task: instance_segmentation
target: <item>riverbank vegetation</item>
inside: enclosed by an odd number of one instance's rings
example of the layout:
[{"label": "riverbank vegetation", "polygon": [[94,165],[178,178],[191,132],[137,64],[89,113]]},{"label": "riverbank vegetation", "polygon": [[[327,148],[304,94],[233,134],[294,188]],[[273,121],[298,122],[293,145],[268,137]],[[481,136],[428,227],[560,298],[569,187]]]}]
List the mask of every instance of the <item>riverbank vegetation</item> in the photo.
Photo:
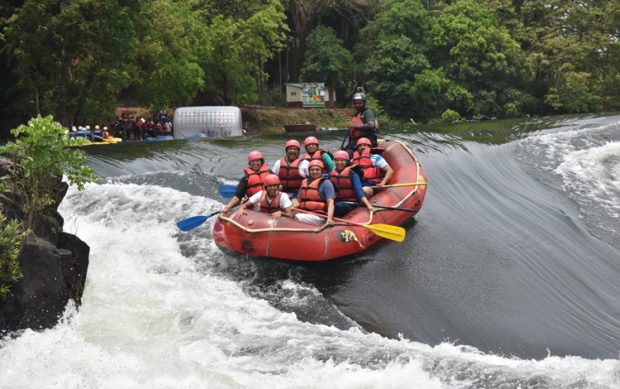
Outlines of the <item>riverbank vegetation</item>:
[{"label": "riverbank vegetation", "polygon": [[[12,285],[22,277],[18,259],[23,242],[30,233],[37,230],[38,216],[51,206],[60,202],[57,196],[58,189],[53,183],[65,174],[69,183],[74,184],[80,190],[89,182],[96,178],[94,170],[86,165],[84,152],[70,147],[82,144],[84,140],[80,138],[70,138],[62,125],[54,121],[51,116],[30,119],[27,125],[22,125],[10,131],[15,139],[0,147],[0,155],[7,158],[2,164],[4,171],[0,180],[0,205],[2,209],[0,213],[0,301],[5,300]],[[8,213],[12,217],[7,220]]]},{"label": "riverbank vegetation", "polygon": [[288,82],[323,82],[336,90],[339,106],[349,105],[352,92],[362,85],[387,117],[424,122],[443,117],[477,119],[620,110],[620,6],[617,1],[554,1],[467,0],[445,1],[409,0],[350,0],[334,2],[319,0],[252,0],[223,2],[212,0],[139,0],[128,2],[116,0],[79,0],[68,2],[53,0],[28,0],[0,4],[0,77],[5,88],[0,100],[4,128],[33,116],[52,114],[65,125],[108,120],[118,104],[160,107],[199,104],[241,105],[245,104],[284,105],[284,84]]}]

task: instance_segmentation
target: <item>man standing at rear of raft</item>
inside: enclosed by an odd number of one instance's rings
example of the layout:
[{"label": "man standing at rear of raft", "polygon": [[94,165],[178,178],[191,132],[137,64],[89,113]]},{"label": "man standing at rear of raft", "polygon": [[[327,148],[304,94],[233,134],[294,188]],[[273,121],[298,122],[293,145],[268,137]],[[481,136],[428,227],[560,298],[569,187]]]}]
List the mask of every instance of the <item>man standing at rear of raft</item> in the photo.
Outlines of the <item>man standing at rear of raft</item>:
[{"label": "man standing at rear of raft", "polygon": [[349,126],[349,143],[345,149],[348,150],[350,157],[355,150],[357,142],[359,139],[364,137],[370,139],[372,148],[377,146],[377,136],[378,122],[375,114],[370,108],[366,107],[367,96],[362,92],[356,92],[353,97],[353,103],[355,110],[354,116]]}]

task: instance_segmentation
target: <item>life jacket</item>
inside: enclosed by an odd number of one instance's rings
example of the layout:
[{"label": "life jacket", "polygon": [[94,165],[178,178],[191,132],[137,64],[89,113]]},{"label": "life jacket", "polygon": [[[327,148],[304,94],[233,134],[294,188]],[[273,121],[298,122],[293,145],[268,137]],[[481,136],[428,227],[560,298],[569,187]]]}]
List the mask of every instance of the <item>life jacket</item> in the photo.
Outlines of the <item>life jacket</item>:
[{"label": "life jacket", "polygon": [[302,158],[298,158],[292,162],[289,163],[286,158],[280,158],[280,168],[278,174],[284,192],[292,192],[297,190],[300,186],[304,178],[303,178],[299,172],[299,165],[303,160]]},{"label": "life jacket", "polygon": [[257,170],[259,171],[255,171],[249,167],[244,168],[244,172],[247,178],[246,195],[249,197],[258,192],[263,190],[263,181],[266,176],[270,174],[268,165],[264,164]]},{"label": "life jacket", "polygon": [[278,192],[274,198],[269,203],[268,198],[267,192],[268,191],[264,190],[261,197],[260,202],[260,211],[263,212],[272,213],[280,210],[280,199],[282,195],[282,192]]},{"label": "life jacket", "polygon": [[366,148],[362,155],[357,150],[353,154],[353,164],[361,167],[363,171],[363,179],[365,180],[379,183],[384,175],[385,177],[385,172],[381,169],[377,167],[373,166],[371,158],[371,148]]},{"label": "life jacket", "polygon": [[298,198],[300,202],[300,208],[307,210],[323,213],[325,213],[327,209],[327,205],[326,201],[321,198],[319,190],[319,185],[326,179],[321,177],[309,183],[309,178],[304,179],[301,185]]},{"label": "life jacket", "polygon": [[[352,119],[350,125],[351,130],[349,135],[350,137],[350,141],[354,146],[358,139],[364,137],[368,137],[369,135],[366,131],[362,131],[354,128],[357,126],[362,126],[366,124],[362,121],[363,113],[369,108],[364,108],[364,110],[355,114]],[[376,135],[376,130],[378,127],[378,122],[375,118],[375,127],[372,132],[373,136]]]},{"label": "life jacket", "polygon": [[345,167],[340,173],[335,169],[331,171],[330,177],[330,181],[333,183],[337,190],[336,193],[336,199],[339,201],[357,201],[356,194],[353,188],[351,177],[352,171],[350,167]]},{"label": "life jacket", "polygon": [[310,161],[309,162],[313,160],[318,160],[322,162],[323,162],[322,156],[325,151],[323,150],[318,149],[311,155],[306,152],[303,157],[303,159]]}]

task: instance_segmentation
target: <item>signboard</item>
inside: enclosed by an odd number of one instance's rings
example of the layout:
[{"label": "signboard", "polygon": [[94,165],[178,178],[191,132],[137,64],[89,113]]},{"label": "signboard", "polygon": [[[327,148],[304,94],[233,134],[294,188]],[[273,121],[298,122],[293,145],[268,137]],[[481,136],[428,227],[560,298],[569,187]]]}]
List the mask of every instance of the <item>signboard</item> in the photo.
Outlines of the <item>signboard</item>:
[{"label": "signboard", "polygon": [[326,95],[325,83],[302,83],[302,101],[303,107],[325,107]]}]

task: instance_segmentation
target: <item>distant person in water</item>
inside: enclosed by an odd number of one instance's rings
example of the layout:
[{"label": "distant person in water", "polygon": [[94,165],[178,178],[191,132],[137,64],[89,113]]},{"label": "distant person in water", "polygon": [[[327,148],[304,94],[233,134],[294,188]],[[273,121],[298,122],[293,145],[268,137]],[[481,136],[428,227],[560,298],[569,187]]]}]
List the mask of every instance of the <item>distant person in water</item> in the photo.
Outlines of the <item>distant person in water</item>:
[{"label": "distant person in water", "polygon": [[263,154],[257,151],[251,151],[247,157],[249,166],[244,169],[244,175],[240,180],[237,186],[235,194],[228,203],[221,211],[222,214],[226,214],[229,210],[237,205],[246,197],[250,197],[263,189],[263,181],[267,175],[272,173],[264,161]]},{"label": "distant person in water", "polygon": [[249,198],[247,202],[243,204],[232,214],[231,218],[235,219],[245,214],[245,209],[252,207],[259,207],[260,212],[266,212],[271,214],[273,219],[277,220],[283,215],[290,217],[294,217],[291,209],[292,203],[288,195],[280,190],[280,181],[278,176],[274,174],[269,174],[264,179],[264,189],[256,193]]}]

